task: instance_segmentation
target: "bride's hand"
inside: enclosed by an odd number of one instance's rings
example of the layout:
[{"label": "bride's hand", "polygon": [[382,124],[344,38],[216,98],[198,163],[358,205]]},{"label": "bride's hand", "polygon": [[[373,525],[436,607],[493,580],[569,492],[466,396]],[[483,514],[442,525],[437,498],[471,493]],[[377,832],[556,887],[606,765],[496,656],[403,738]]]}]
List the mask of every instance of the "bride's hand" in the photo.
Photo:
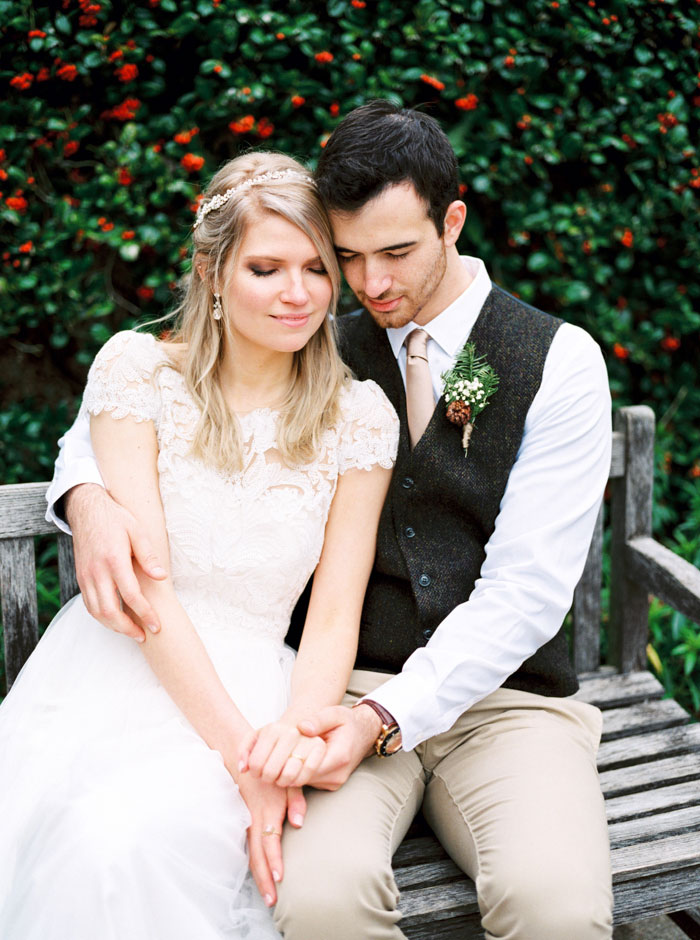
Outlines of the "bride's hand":
[{"label": "bride's hand", "polygon": [[267,906],[272,906],[277,900],[276,884],[283,879],[284,870],[281,847],[281,836],[286,817],[296,829],[302,825],[307,805],[300,789],[285,790],[262,781],[244,772],[239,778],[239,791],[251,814],[251,822],[248,828],[249,860],[250,868],[259,891]]},{"label": "bride's hand", "polygon": [[252,731],[243,741],[239,753],[239,772],[248,771],[251,775],[268,783],[274,783],[280,787],[301,787],[311,779],[325,757],[327,745],[322,737],[306,737],[299,732],[296,726],[280,720],[269,724],[256,731]]}]

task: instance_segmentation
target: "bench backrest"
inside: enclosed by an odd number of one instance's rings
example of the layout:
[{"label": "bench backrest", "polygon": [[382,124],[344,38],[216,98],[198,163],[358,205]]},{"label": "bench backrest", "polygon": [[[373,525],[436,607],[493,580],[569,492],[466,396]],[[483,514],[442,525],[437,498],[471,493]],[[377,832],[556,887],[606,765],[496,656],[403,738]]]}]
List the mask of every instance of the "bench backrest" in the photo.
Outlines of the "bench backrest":
[{"label": "bench backrest", "polygon": [[[653,479],[654,414],[646,405],[620,408],[615,414],[610,475],[611,577],[608,632],[609,662],[624,673],[645,667],[648,618],[648,587],[635,583],[630,570],[630,542],[651,536],[651,519]],[[36,535],[55,534],[58,539],[58,560],[61,604],[77,593],[71,538],[44,520],[46,482],[0,486],[0,595],[8,689],[38,640],[38,615],[34,539]],[[578,673],[596,670],[600,664],[601,597],[604,505],[599,514],[585,568],[575,594],[572,609],[574,662]]]}]

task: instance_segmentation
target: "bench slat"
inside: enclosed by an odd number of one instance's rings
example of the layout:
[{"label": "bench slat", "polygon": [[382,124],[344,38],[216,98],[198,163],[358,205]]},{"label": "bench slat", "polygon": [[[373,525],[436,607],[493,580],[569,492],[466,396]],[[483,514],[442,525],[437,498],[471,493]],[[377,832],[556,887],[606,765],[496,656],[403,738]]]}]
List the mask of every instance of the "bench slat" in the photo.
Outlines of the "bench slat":
[{"label": "bench slat", "polygon": [[602,575],[604,505],[600,505],[592,538],[583,573],[575,590],[572,610],[573,626],[573,654],[574,666],[577,673],[594,669],[600,664],[601,587]]},{"label": "bench slat", "polygon": [[593,678],[580,678],[580,688],[574,697],[578,699],[595,705],[603,710],[629,704],[633,704],[651,699],[660,699],[666,693],[663,686],[649,671],[642,671],[625,674],[613,674],[602,676],[597,675]]},{"label": "bench slat", "polygon": [[662,786],[669,782],[679,783],[700,778],[700,761],[696,752],[667,759],[663,759],[603,772],[599,775],[602,790],[605,796],[620,796],[637,791]]},{"label": "bench slat", "polygon": [[[633,922],[665,912],[690,908],[697,904],[700,893],[700,868],[685,868],[677,871],[672,870],[660,873],[651,878],[646,877],[632,878],[615,885],[614,924],[620,924]],[[478,939],[479,934],[473,936]]]},{"label": "bench slat", "polygon": [[58,534],[58,560],[60,591],[60,601],[62,606],[69,600],[79,592],[79,587],[76,579],[72,537],[64,533]]},{"label": "bench slat", "polygon": [[700,724],[696,723],[647,734],[639,734],[629,737],[620,737],[601,743],[596,761],[600,770],[608,770],[658,758],[676,756],[677,754],[700,750]]},{"label": "bench slat", "polygon": [[464,879],[448,884],[410,889],[401,893],[400,908],[408,923],[417,923],[440,919],[440,914],[450,916],[471,914],[478,911],[475,888],[471,880]]},{"label": "bench slat", "polygon": [[657,701],[639,703],[625,707],[609,709],[603,713],[603,740],[608,741],[612,739],[647,732],[656,731],[687,723],[689,719],[687,712],[673,699],[664,699]]},{"label": "bench slat", "polygon": [[626,547],[630,574],[646,586],[647,590],[696,623],[700,623],[700,571],[693,565],[650,537],[640,537],[632,540]]},{"label": "bench slat", "polygon": [[609,829],[611,845],[616,848],[624,845],[633,844],[638,845],[644,842],[653,841],[673,835],[693,832],[697,839],[697,847],[700,851],[700,805],[695,804],[685,807],[643,817],[610,824]]},{"label": "bench slat", "polygon": [[645,817],[666,810],[680,808],[686,805],[700,804],[700,778],[680,784],[659,787],[626,795],[622,797],[612,797],[605,800],[605,805],[608,822],[612,823],[638,817]]},{"label": "bench slat", "polygon": [[691,869],[695,867],[700,871],[700,832],[678,834],[662,839],[614,848],[611,852],[613,873],[616,882],[622,882],[641,875],[645,877],[673,869]]},{"label": "bench slat", "polygon": [[48,484],[44,482],[24,484],[8,484],[0,487],[0,539],[13,538],[56,533],[56,527],[43,518],[46,510],[45,495]]},{"label": "bench slat", "polygon": [[0,540],[0,598],[5,649],[5,664],[8,689],[38,641],[38,609],[36,589],[36,576],[33,537],[21,538],[8,538]]}]

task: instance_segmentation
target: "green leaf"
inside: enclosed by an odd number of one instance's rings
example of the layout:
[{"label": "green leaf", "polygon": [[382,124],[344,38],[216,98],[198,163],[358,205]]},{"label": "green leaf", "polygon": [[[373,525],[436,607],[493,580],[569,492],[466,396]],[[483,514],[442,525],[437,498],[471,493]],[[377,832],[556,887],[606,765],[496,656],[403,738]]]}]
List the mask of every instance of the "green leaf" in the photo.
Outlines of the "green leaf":
[{"label": "green leaf", "polygon": [[543,251],[534,251],[528,258],[527,265],[529,271],[536,272],[540,272],[552,267],[552,257]]},{"label": "green leaf", "polygon": [[57,30],[65,34],[70,34],[72,30],[70,21],[66,15],[60,13],[57,14],[54,22]]}]

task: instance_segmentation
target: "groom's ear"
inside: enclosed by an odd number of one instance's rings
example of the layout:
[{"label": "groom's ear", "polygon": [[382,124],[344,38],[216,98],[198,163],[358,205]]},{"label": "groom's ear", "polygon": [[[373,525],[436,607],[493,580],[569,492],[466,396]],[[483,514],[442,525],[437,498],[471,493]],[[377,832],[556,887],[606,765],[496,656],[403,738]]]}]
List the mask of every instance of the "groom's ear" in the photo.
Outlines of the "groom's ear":
[{"label": "groom's ear", "polygon": [[456,243],[466,220],[467,208],[464,202],[460,200],[456,200],[448,205],[446,212],[444,221],[443,238],[446,247],[450,247]]}]

